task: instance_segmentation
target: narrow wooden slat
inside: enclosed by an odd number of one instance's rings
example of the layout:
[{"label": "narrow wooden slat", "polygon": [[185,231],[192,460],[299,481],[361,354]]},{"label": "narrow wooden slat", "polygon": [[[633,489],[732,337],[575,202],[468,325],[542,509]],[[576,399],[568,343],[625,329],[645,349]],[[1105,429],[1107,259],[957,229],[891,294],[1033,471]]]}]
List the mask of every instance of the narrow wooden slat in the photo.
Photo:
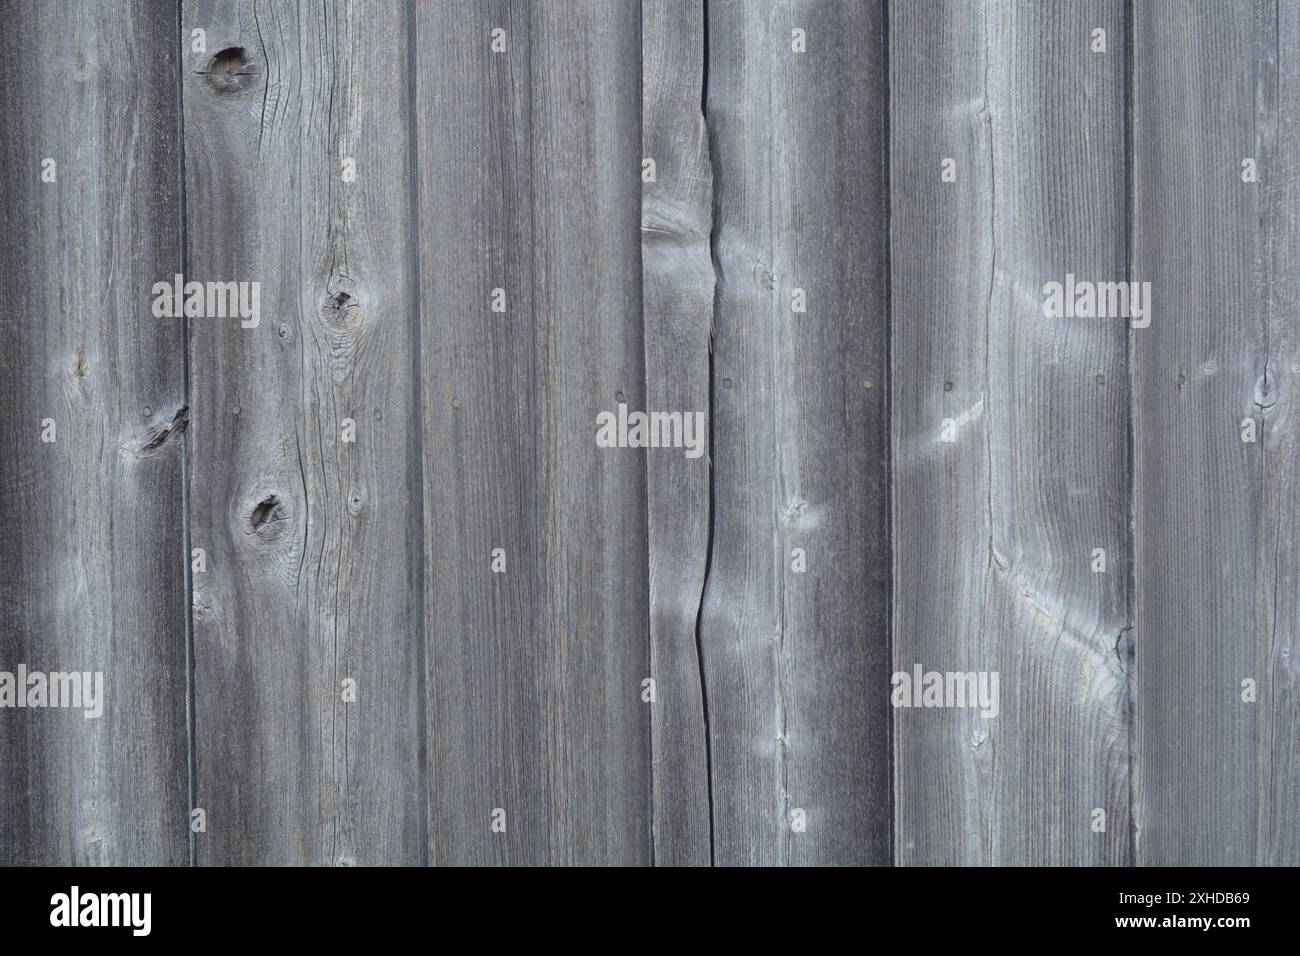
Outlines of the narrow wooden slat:
[{"label": "narrow wooden slat", "polygon": [[[704,4],[650,0],[642,4],[642,153],[655,164],[653,182],[643,183],[641,216],[647,404],[653,410],[708,415],[710,408],[710,360],[715,278],[711,259],[712,181],[707,128],[701,111],[704,58]],[[655,700],[652,706],[653,729],[654,852],[656,865],[708,865],[712,856],[706,695],[701,682],[697,621],[709,549],[710,469],[707,444],[694,460],[674,450],[651,451],[647,456],[650,568],[650,631]]]},{"label": "narrow wooden slat", "polygon": [[[894,664],[896,671],[997,672],[1000,710],[989,720],[976,708],[901,708],[895,711],[897,860],[903,864],[1120,864],[1129,860],[1127,663],[1116,649],[1127,622],[1129,563],[1126,319],[1044,318],[1044,289],[1050,281],[1125,281],[1125,4],[1106,0],[1062,4],[929,2],[891,3],[892,326],[895,567]],[[1093,572],[1094,549],[1105,549],[1105,573]],[[1094,29],[1105,30],[1106,52],[1093,52]],[[944,159],[954,160],[955,182],[942,181]],[[1105,811],[1105,832],[1093,832],[1094,810]]]},{"label": "narrow wooden slat", "polygon": [[[437,864],[539,864],[547,860],[547,830],[540,816],[547,784],[539,680],[540,652],[535,639],[536,580],[535,393],[530,237],[528,18],[524,4],[501,3],[478,5],[419,4],[416,8],[415,108],[420,158],[418,188],[422,414],[427,573],[425,578],[430,862]],[[498,808],[505,812],[505,833],[493,840],[491,813]],[[489,48],[491,30],[503,29],[506,50],[494,56]],[[503,289],[505,313],[490,312],[493,289]],[[492,574],[493,550],[500,548],[504,571]]]},{"label": "narrow wooden slat", "polygon": [[[0,111],[6,131],[0,146],[0,201],[9,234],[0,248],[0,279],[6,302],[0,320],[5,345],[0,354],[0,670],[103,672],[103,716],[88,720],[79,709],[0,710],[0,864],[180,865],[188,859],[184,566],[182,472],[184,405],[182,324],[151,315],[151,285],[174,272],[180,260],[175,12],[126,2],[38,2],[6,3],[4,27],[11,40],[0,68]],[[55,161],[56,182],[42,181],[45,158]],[[41,442],[45,419],[54,423],[53,442]]]},{"label": "narrow wooden slat", "polygon": [[[885,72],[880,4],[712,2],[708,4],[709,65],[706,111],[712,146],[717,281],[713,381],[713,551],[700,624],[712,754],[715,860],[723,865],[888,863],[889,856],[887,431],[884,405],[886,291]],[[794,52],[795,30],[806,31],[807,52]],[[806,295],[806,312],[794,312],[796,289]],[[803,550],[807,570],[796,571],[794,549]]]},{"label": "narrow wooden slat", "polygon": [[[252,329],[231,318],[191,318],[193,546],[206,549],[207,570],[193,575],[198,806],[207,814],[207,831],[196,836],[198,861],[213,864],[400,864],[423,859],[419,761],[418,497],[414,495],[417,433],[412,398],[413,331],[410,286],[406,15],[401,5],[335,1],[314,5],[253,3],[249,0],[186,0],[183,10],[188,279],[260,282],[260,323]],[[206,31],[206,52],[195,52],[190,37],[196,28]],[[355,160],[355,181],[345,181],[346,159]],[[355,703],[343,700],[348,680],[355,682]]]},{"label": "narrow wooden slat", "polygon": [[[639,695],[649,671],[645,464],[641,450],[596,448],[596,415],[617,405],[645,406],[639,251],[640,88],[640,19],[637,5],[593,0],[576,3],[420,4],[416,9],[416,106],[418,133],[424,488],[425,492],[430,861],[437,863],[643,863],[649,860],[649,711]],[[505,312],[491,311],[495,289],[504,290]],[[497,548],[506,570],[491,570]]]},{"label": "narrow wooden slat", "polygon": [[1260,807],[1256,814],[1256,864],[1274,866],[1300,866],[1300,703],[1300,492],[1300,425],[1294,412],[1300,380],[1300,237],[1296,211],[1300,201],[1300,4],[1279,0],[1271,12],[1266,4],[1255,16],[1256,39],[1260,47],[1260,97],[1269,108],[1257,130],[1257,157],[1262,154],[1268,172],[1259,201],[1264,214],[1261,241],[1263,269],[1260,276],[1267,346],[1263,364],[1269,388],[1258,399],[1266,424],[1260,528],[1255,544],[1259,562],[1256,587],[1258,618],[1256,667],[1263,705],[1257,746]]},{"label": "narrow wooden slat", "polygon": [[635,4],[587,0],[579,3],[533,5],[531,15],[534,304],[536,381],[540,398],[537,435],[539,607],[552,802],[549,815],[551,858],[554,862],[642,864],[649,861],[649,716],[641,698],[641,682],[649,672],[645,452],[594,447],[596,413],[614,408],[622,392],[631,408],[644,407],[644,353],[639,251],[640,18]]},{"label": "narrow wooden slat", "polygon": [[[1299,83],[1296,79],[1300,11],[1293,2],[1229,5],[1135,5],[1134,47],[1134,264],[1137,275],[1153,283],[1154,312],[1151,328],[1134,332],[1136,595],[1137,860],[1144,865],[1300,864],[1300,707],[1297,700],[1297,427],[1292,408],[1300,367],[1296,330]],[[1245,159],[1255,160],[1257,182],[1243,181]],[[1254,422],[1255,442],[1242,441],[1245,420]],[[1247,679],[1255,683],[1255,702],[1243,699]]]}]

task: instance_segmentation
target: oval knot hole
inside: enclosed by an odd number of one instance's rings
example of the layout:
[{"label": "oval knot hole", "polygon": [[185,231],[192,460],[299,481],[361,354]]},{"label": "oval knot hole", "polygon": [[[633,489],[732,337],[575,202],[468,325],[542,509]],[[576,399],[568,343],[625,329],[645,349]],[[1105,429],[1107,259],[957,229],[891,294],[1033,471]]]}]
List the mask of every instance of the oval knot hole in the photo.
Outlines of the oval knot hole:
[{"label": "oval knot hole", "polygon": [[322,307],[322,315],[328,325],[334,328],[346,331],[353,331],[362,324],[364,317],[359,301],[347,292],[340,291],[332,295],[327,296]]},{"label": "oval knot hole", "polygon": [[264,539],[277,537],[282,533],[283,527],[282,522],[289,517],[283,503],[279,497],[273,494],[267,496],[257,503],[248,517],[248,528],[246,533],[255,535]]},{"label": "oval knot hole", "polygon": [[219,92],[230,92],[239,90],[252,83],[257,74],[257,68],[250,63],[245,50],[240,47],[231,47],[220,51],[212,59],[205,73],[211,85]]}]

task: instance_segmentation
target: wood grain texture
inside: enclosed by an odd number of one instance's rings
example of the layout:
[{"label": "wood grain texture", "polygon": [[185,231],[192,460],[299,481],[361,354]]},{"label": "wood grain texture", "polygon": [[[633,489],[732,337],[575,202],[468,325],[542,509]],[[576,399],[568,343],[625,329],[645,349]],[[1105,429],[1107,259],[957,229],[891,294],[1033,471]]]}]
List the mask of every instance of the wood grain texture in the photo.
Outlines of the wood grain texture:
[{"label": "wood grain texture", "polygon": [[[231,318],[191,319],[193,546],[207,549],[207,571],[193,575],[198,806],[207,812],[208,832],[196,836],[198,862],[206,864],[416,864],[424,858],[419,748],[420,638],[418,624],[419,504],[412,494],[417,436],[412,397],[413,334],[409,242],[406,21],[402,7],[335,0],[313,6],[222,0],[186,0],[183,31],[206,30],[207,51],[199,54],[187,42],[184,67],[189,279],[261,282],[261,323],[252,329]],[[356,703],[343,702],[344,680],[355,680]],[[344,181],[344,159],[355,159],[356,182]]]},{"label": "wood grain texture", "polygon": [[[1300,11],[1294,3],[1135,6],[1134,158],[1134,270],[1155,285],[1152,327],[1133,333],[1135,438],[1137,863],[1151,865],[1300,864],[1300,709],[1297,698],[1296,440],[1294,398],[1300,367],[1297,333],[1297,120],[1300,116],[1300,84],[1296,80]],[[1258,182],[1244,182],[1242,161],[1256,161]],[[1243,679],[1257,683],[1257,702],[1243,701]],[[1257,441],[1242,441],[1243,421],[1253,420]]]},{"label": "wood grain texture", "polygon": [[[999,672],[1000,714],[988,721],[976,709],[898,709],[895,726],[897,860],[902,864],[1121,864],[1128,861],[1128,704],[1125,662],[1115,650],[1127,623],[1128,571],[1126,320],[1043,317],[1043,285],[1073,275],[1093,281],[1125,280],[1125,68],[1123,3],[1092,1],[1049,5],[1017,2],[891,4],[892,325],[895,569],[894,666],[901,671]],[[1106,30],[1107,52],[1090,52],[1092,29]],[[1092,573],[1094,548],[1106,549],[1106,573]],[[943,159],[956,160],[956,182],[941,181]],[[1093,808],[1106,812],[1106,832],[1092,832]],[[942,440],[947,419],[955,441]]]},{"label": "wood grain texture", "polygon": [[[643,409],[645,395],[639,260],[640,83],[641,31],[638,5],[594,1],[574,3],[420,4],[416,9],[416,107],[420,153],[419,207],[426,574],[430,858],[433,863],[636,864],[650,860],[649,713],[639,694],[649,672],[645,459],[641,450],[596,448],[596,414],[621,402]],[[493,289],[504,289],[506,311],[492,312]],[[505,572],[491,571],[496,548],[504,552]],[[505,832],[491,829],[496,809],[504,810]]]},{"label": "wood grain texture", "polygon": [[[0,705],[0,864],[963,865],[1300,865],[1300,556],[1297,545],[1300,244],[1300,4],[1292,0],[473,0],[182,0],[170,3],[5,0],[1,20],[13,41],[0,68],[0,200],[9,232],[0,249],[0,671],[104,671],[105,716]],[[704,451],[598,447],[597,414],[619,409],[708,415]],[[153,286],[182,272],[190,281],[259,283],[257,326],[229,317],[155,318]],[[997,718],[973,708],[890,708],[893,671],[996,672]],[[1151,282],[1150,323],[1044,315],[1046,283]]]},{"label": "wood grain texture", "polygon": [[[0,199],[9,232],[0,248],[0,281],[7,301],[0,318],[5,345],[0,356],[0,670],[103,672],[103,716],[87,720],[79,710],[0,710],[0,864],[177,865],[188,859],[182,442],[177,431],[150,447],[183,407],[182,325],[151,316],[150,286],[175,270],[180,258],[174,10],[113,2],[13,2],[4,6],[5,31],[14,38],[0,67],[0,111],[6,131],[0,146]],[[56,161],[57,182],[41,180],[45,158]],[[41,442],[46,419],[54,422],[54,442]]]},{"label": "wood grain texture", "polygon": [[[888,471],[884,396],[886,295],[885,72],[880,4],[712,2],[708,4],[709,65],[706,110],[714,175],[716,298],[713,385],[713,550],[700,627],[711,739],[715,860],[720,864],[878,864],[890,861],[888,715]],[[808,52],[794,53],[792,29],[806,30]],[[792,311],[796,288],[806,293],[807,312]],[[804,549],[808,570],[794,571],[795,548]],[[794,831],[797,810],[803,811],[806,830]]]},{"label": "wood grain texture", "polygon": [[[704,75],[704,3],[683,4],[674,0],[649,0],[642,4],[642,155],[655,161],[655,180],[642,185],[641,212],[646,398],[649,409],[709,413],[715,276],[710,251],[713,191],[707,127],[701,109]],[[666,449],[647,453],[650,632],[655,701],[652,707],[654,860],[657,865],[709,865],[712,835],[706,693],[702,683],[697,627],[709,552],[710,496],[708,446],[703,456],[693,459]]]}]

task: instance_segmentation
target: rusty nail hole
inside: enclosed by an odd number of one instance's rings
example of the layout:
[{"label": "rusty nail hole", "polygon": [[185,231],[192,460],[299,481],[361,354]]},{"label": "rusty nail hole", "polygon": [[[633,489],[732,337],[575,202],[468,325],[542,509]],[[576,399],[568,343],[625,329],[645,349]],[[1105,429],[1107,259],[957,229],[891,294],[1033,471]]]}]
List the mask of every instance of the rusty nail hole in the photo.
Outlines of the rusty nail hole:
[{"label": "rusty nail hole", "polygon": [[949,392],[953,391],[954,387],[954,383],[950,381],[946,381],[944,385],[944,391]]}]

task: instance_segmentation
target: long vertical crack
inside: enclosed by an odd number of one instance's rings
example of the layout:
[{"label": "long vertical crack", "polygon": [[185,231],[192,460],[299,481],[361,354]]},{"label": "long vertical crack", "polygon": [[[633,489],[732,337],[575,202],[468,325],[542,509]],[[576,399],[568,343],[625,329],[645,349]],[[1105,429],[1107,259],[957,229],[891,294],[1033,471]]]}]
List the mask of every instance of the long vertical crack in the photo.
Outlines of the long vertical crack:
[{"label": "long vertical crack", "polygon": [[[1135,398],[1134,336],[1131,322],[1125,322],[1128,398],[1126,468],[1128,479],[1128,571],[1125,601],[1127,623],[1117,639],[1116,652],[1125,668],[1128,775],[1128,812],[1129,844],[1127,865],[1137,866],[1139,832],[1136,745],[1136,659],[1134,637],[1137,557],[1136,551]],[[1126,0],[1124,12],[1126,27],[1125,35],[1123,96],[1124,122],[1124,266],[1130,281],[1134,278],[1134,215],[1135,211],[1134,128],[1135,69],[1134,64],[1135,3]],[[1121,648],[1126,633],[1128,637],[1127,647]]]},{"label": "long vertical crack", "polygon": [[[896,551],[894,536],[894,495],[892,416],[892,344],[893,304],[892,277],[892,136],[891,117],[892,105],[890,43],[890,0],[882,0],[880,28],[881,32],[882,128],[882,179],[884,186],[883,248],[884,254],[883,323],[883,368],[881,372],[885,451],[885,473],[887,496],[885,515],[885,540],[890,550],[890,582],[886,589],[885,632],[887,669],[892,672],[894,668],[894,588]],[[890,750],[886,766],[890,777],[887,790],[889,829],[887,841],[887,866],[897,865],[894,835],[897,779],[894,707],[887,708],[886,742]]]},{"label": "long vertical crack", "polygon": [[[185,814],[189,865],[196,866],[196,836],[189,822],[197,801],[197,756],[196,752],[194,668],[192,546],[190,474],[190,438],[182,426],[180,437],[184,601],[185,687],[188,807]],[[177,120],[176,131],[179,238],[179,263],[181,275],[188,276],[188,252],[184,104],[184,61],[185,39],[182,1],[176,0],[177,48],[176,74]],[[191,397],[188,319],[182,314],[181,320],[183,409],[192,407]]]},{"label": "long vertical crack", "polygon": [[695,640],[700,683],[706,764],[706,779],[709,809],[709,858],[711,866],[715,865],[715,833],[711,729],[702,635],[702,617],[712,569],[715,528],[715,472],[713,459],[715,444],[715,332],[718,318],[719,294],[723,278],[718,252],[718,241],[717,160],[712,128],[708,124],[709,63],[710,57],[709,17],[709,0],[701,0],[702,32],[701,107],[707,136],[712,192],[709,243],[710,259],[714,274],[712,310],[709,334],[708,367],[708,505],[709,509],[705,567],[695,625]]}]

